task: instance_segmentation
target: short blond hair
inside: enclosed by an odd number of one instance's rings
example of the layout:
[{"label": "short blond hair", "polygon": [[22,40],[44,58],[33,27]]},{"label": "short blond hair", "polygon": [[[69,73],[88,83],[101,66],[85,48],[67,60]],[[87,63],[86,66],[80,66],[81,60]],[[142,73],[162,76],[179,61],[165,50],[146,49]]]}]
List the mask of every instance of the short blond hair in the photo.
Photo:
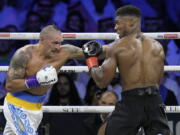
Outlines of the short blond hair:
[{"label": "short blond hair", "polygon": [[60,29],[59,29],[54,25],[48,25],[42,29],[40,33],[40,39],[47,38],[49,38],[51,36],[51,32],[57,32],[61,33]]}]

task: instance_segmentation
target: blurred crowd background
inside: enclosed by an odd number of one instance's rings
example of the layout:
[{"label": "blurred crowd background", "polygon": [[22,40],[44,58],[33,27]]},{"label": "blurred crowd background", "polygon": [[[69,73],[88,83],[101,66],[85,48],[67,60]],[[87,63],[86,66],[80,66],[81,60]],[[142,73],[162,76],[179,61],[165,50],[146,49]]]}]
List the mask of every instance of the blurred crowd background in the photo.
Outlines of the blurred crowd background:
[{"label": "blurred crowd background", "polygon": [[[51,24],[55,25],[63,32],[114,32],[114,18],[116,9],[124,5],[130,4],[139,7],[142,12],[142,32],[180,32],[180,0],[0,0],[0,32],[39,32],[45,26]],[[120,78],[115,77],[111,83],[107,88],[103,89],[98,88],[88,73],[80,73],[68,72],[66,73],[60,73],[58,82],[48,92],[45,104],[46,105],[103,105],[99,103],[103,93],[106,91],[111,91],[117,96],[117,100],[121,100],[121,91]],[[160,92],[162,96],[163,100],[166,105],[180,105],[180,72],[166,72],[162,81],[160,88]],[[38,42],[35,40],[0,40],[0,66],[8,65],[15,51],[22,46]],[[57,133],[56,129],[62,131],[61,127],[66,126],[70,128],[67,121],[67,126],[66,124],[60,122],[60,126],[56,125],[63,119],[66,121],[74,120],[74,115],[64,114],[56,116],[48,114],[43,121],[39,133],[48,135],[48,133],[52,135]],[[166,56],[165,65],[180,65],[180,40],[166,39],[164,40],[158,40],[163,46]],[[2,105],[6,92],[5,88],[6,72],[0,72],[0,104]],[[93,135],[93,133],[97,127],[92,128],[93,123],[88,121],[87,116],[82,114],[76,114],[76,118],[80,117],[91,124],[86,126],[90,134]],[[63,42],[63,44],[72,44],[80,47],[88,41],[76,40],[68,40]],[[72,66],[76,66],[85,65],[84,61],[83,61],[73,59],[68,61],[65,65]],[[0,116],[0,131],[2,131],[4,123],[3,116]],[[110,43],[110,40],[96,40],[103,45]],[[110,101],[108,105],[113,105]],[[75,125],[74,129],[79,129]],[[93,113],[93,118],[97,118],[96,117]],[[87,135],[83,132],[84,135]]]}]

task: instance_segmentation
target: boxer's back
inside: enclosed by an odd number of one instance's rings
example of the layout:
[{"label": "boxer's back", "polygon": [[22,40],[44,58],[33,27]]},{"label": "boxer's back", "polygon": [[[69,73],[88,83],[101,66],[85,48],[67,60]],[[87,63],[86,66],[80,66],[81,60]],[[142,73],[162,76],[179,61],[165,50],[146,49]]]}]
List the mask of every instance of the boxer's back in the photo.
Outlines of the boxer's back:
[{"label": "boxer's back", "polygon": [[145,37],[141,35],[142,36],[136,37],[138,36],[130,36],[126,38],[125,37],[122,41],[118,41],[113,48],[116,47],[119,49],[114,49],[112,50],[116,50],[116,56],[119,72],[120,70],[121,81],[121,85],[122,83],[123,90],[129,90],[135,88],[140,88],[154,85],[158,86],[162,77],[164,68],[164,53],[162,48],[160,44],[156,41],[147,37]]}]

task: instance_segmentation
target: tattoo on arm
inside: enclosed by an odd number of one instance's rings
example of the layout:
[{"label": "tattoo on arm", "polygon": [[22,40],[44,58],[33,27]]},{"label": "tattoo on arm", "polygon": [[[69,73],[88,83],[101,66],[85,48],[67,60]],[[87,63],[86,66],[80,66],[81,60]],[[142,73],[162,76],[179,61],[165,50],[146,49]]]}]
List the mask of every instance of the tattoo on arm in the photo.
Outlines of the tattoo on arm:
[{"label": "tattoo on arm", "polygon": [[29,59],[28,53],[27,55],[24,51],[20,51],[20,50],[16,52],[12,59],[10,63],[9,69],[7,75],[7,82],[15,79],[20,79],[24,78],[25,74],[25,70],[27,63]]},{"label": "tattoo on arm", "polygon": [[71,45],[65,45],[64,47],[70,52],[70,56],[71,58],[84,57],[84,55],[82,49],[78,47]]}]

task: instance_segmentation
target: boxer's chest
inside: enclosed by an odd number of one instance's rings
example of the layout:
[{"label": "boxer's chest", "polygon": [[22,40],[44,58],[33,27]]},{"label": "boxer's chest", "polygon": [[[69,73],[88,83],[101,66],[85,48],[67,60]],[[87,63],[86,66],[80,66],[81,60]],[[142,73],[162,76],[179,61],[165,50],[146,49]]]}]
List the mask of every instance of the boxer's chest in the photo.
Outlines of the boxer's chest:
[{"label": "boxer's chest", "polygon": [[26,76],[31,76],[36,74],[42,67],[47,65],[51,65],[57,69],[57,70],[66,62],[67,58],[67,56],[66,58],[63,54],[61,55],[56,55],[53,57],[47,58],[43,59],[45,58],[40,58],[36,56],[33,56],[28,62],[26,70]]}]

